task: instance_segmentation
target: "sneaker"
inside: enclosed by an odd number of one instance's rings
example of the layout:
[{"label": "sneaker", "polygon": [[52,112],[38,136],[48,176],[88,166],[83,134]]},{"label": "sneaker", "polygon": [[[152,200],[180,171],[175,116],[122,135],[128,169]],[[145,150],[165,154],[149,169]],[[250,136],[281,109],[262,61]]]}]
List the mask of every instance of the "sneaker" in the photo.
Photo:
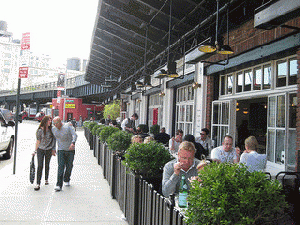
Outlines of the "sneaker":
[{"label": "sneaker", "polygon": [[62,190],[62,188],[58,186],[56,186],[54,190],[58,192]]},{"label": "sneaker", "polygon": [[36,191],[40,190],[40,185],[36,185],[34,188],[35,192]]},{"label": "sneaker", "polygon": [[64,182],[65,187],[66,186],[70,186],[70,182]]},{"label": "sneaker", "polygon": [[45,185],[49,185],[49,184],[48,180],[45,180]]}]

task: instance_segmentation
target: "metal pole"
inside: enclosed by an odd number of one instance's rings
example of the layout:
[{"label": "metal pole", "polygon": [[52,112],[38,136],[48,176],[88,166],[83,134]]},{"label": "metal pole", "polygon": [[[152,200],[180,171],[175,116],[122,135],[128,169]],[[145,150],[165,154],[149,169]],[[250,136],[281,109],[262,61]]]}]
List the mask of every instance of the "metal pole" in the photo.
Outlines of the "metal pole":
[{"label": "metal pole", "polygon": [[16,163],[17,149],[17,145],[18,129],[18,125],[19,109],[19,102],[20,90],[21,82],[21,78],[18,78],[18,86],[16,100],[16,105],[15,122],[15,142],[14,146],[15,144],[14,159],[13,170],[13,174],[15,174],[16,168]]},{"label": "metal pole", "polygon": [[64,93],[63,102],[64,100],[63,107],[63,121],[66,122],[65,119],[65,109],[66,95],[66,87],[67,73],[67,64],[66,67],[65,72],[64,87]]}]

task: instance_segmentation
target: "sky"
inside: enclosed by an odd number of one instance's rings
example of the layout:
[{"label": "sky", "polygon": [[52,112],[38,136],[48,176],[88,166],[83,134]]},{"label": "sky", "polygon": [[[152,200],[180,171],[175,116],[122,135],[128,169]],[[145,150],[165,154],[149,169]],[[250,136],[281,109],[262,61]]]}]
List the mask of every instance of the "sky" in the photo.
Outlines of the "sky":
[{"label": "sky", "polygon": [[41,54],[50,55],[54,63],[62,65],[66,63],[67,58],[76,57],[83,59],[88,59],[90,52],[90,47],[97,11],[98,4],[99,0],[0,0],[0,20],[7,22],[7,31],[13,33],[13,39],[22,39],[22,33],[30,32],[30,43],[31,47],[30,51],[36,54]]}]

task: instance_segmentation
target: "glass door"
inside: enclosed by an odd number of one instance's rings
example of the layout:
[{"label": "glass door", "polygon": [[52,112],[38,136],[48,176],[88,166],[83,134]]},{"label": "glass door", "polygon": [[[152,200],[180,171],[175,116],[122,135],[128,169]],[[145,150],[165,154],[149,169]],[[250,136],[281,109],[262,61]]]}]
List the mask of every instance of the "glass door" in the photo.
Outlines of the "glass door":
[{"label": "glass door", "polygon": [[287,94],[282,94],[278,95],[268,96],[268,116],[267,139],[267,156],[269,161],[278,165],[284,166],[285,162],[285,158],[286,134],[286,119],[287,105],[286,107]]},{"label": "glass door", "polygon": [[235,142],[235,131],[236,123],[235,119],[236,115],[236,100],[227,100],[223,101],[213,101],[212,104],[212,117],[211,138],[213,141],[213,147],[221,146],[225,135],[231,135],[233,138],[234,144]]},{"label": "glass door", "polygon": [[297,99],[296,93],[284,93],[282,94],[269,96],[268,101],[268,117],[267,140],[267,151],[268,161],[269,161],[280,167],[280,169],[284,169],[288,171],[295,171],[296,159],[296,121]]}]

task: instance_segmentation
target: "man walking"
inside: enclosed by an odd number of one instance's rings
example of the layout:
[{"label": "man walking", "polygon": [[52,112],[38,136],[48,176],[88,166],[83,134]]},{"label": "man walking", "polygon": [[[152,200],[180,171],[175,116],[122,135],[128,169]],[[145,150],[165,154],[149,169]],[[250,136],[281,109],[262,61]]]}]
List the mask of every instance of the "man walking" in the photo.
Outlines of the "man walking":
[{"label": "man walking", "polygon": [[53,133],[57,141],[58,151],[57,150],[58,164],[58,168],[57,183],[55,189],[56,191],[60,191],[62,190],[63,182],[64,181],[66,186],[70,186],[70,178],[73,166],[74,157],[75,153],[75,143],[77,139],[77,135],[73,126],[67,123],[66,124],[62,124],[61,120],[58,116],[53,119],[53,124],[54,126],[52,130]]}]

